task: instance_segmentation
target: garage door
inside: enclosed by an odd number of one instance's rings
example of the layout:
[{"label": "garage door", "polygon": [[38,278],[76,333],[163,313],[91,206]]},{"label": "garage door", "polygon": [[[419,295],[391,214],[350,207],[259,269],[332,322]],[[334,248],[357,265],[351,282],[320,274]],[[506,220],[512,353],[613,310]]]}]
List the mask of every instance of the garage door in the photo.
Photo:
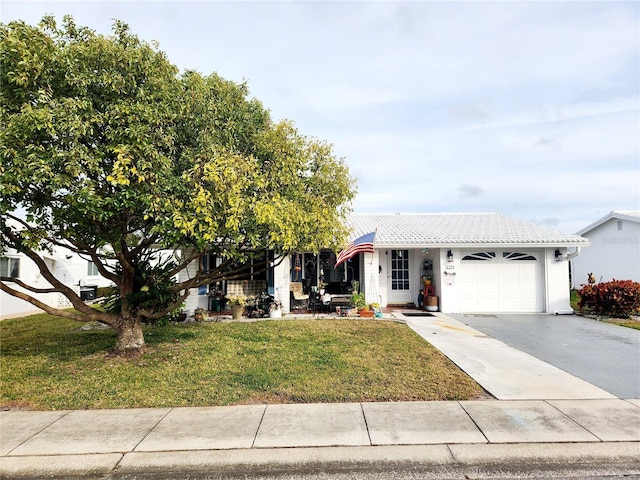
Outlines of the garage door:
[{"label": "garage door", "polygon": [[461,269],[459,279],[461,291],[461,312],[466,313],[477,312],[481,313],[544,312],[544,298],[542,258],[542,252],[490,251],[469,251],[462,253]]}]

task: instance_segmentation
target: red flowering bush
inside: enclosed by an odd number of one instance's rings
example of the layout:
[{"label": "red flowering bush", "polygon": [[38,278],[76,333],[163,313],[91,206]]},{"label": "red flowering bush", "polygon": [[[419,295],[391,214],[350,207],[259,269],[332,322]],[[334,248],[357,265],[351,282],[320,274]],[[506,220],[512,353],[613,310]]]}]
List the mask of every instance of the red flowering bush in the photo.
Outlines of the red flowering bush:
[{"label": "red flowering bush", "polygon": [[640,310],[640,283],[629,280],[614,280],[613,281],[595,284],[585,285],[581,285],[581,289],[576,292],[580,298],[579,309],[588,311],[598,315],[628,318],[631,314]]}]

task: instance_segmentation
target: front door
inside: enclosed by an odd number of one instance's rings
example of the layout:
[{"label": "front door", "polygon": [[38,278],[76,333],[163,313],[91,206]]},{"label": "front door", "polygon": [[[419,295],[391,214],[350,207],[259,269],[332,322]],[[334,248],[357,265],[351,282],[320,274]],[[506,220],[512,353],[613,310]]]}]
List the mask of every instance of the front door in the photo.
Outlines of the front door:
[{"label": "front door", "polygon": [[389,259],[390,263],[389,267],[388,290],[390,292],[388,302],[392,304],[397,303],[412,303],[411,292],[409,250],[398,249],[390,251]]}]

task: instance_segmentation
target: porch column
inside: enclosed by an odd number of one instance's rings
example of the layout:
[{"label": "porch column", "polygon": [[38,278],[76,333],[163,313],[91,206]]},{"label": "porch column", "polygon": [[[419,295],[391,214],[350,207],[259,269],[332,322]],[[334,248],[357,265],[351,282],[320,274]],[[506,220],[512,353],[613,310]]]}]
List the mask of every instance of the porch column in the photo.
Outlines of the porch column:
[{"label": "porch column", "polygon": [[364,293],[367,303],[372,303],[374,302],[381,303],[380,294],[381,296],[380,286],[379,259],[379,250],[375,250],[374,253],[363,252],[363,261],[362,270],[363,276],[361,280],[361,288]]},{"label": "porch column", "polygon": [[291,266],[290,255],[287,255],[280,264],[274,267],[274,298],[277,299],[279,298],[282,303],[283,312],[291,312],[290,298],[289,289],[290,291]]}]

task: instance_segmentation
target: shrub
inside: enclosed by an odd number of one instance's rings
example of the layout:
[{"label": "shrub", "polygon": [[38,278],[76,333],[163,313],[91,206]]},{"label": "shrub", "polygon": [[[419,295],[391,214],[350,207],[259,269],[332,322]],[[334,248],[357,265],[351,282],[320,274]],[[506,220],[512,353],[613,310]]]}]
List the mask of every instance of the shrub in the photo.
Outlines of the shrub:
[{"label": "shrub", "polygon": [[586,309],[598,315],[610,316],[624,318],[628,318],[630,314],[640,310],[640,283],[629,280],[615,280],[597,284],[585,285],[581,285],[581,289],[577,291],[580,301],[578,305],[580,310]]},{"label": "shrub", "polygon": [[366,301],[364,293],[352,293],[351,298],[351,302],[353,306],[359,309],[367,309],[368,305]]}]

